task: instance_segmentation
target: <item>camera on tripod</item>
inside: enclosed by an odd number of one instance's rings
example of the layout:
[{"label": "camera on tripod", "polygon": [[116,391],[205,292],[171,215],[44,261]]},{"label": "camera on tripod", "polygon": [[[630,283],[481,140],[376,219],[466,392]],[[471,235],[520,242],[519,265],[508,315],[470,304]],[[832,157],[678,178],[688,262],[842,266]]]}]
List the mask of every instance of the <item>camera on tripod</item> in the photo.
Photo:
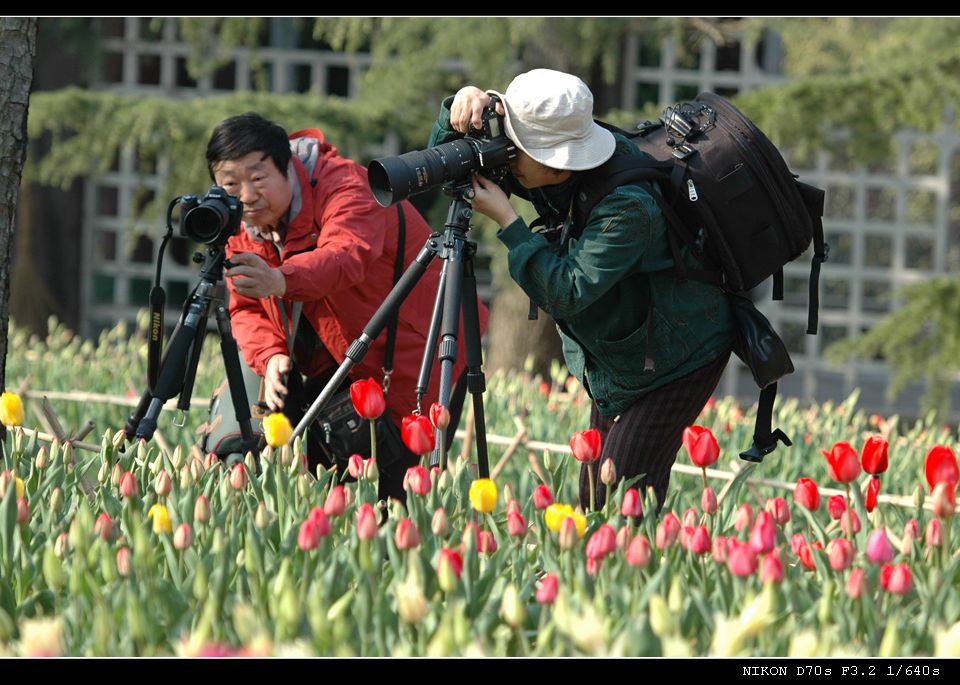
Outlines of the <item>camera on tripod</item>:
[{"label": "camera on tripod", "polygon": [[482,129],[474,136],[469,136],[422,151],[413,151],[398,156],[375,159],[368,166],[368,181],[377,202],[383,207],[387,207],[414,194],[426,191],[438,185],[447,184],[455,185],[468,182],[471,172],[478,171],[495,182],[501,182],[509,171],[509,161],[516,156],[516,147],[504,132],[503,117],[495,112],[495,105],[498,100],[494,95],[482,117]]},{"label": "camera on tripod", "polygon": [[242,203],[235,197],[229,195],[222,187],[212,186],[203,198],[193,195],[185,195],[181,197],[180,234],[197,242],[212,245],[225,245],[228,239],[239,230],[242,213]]}]

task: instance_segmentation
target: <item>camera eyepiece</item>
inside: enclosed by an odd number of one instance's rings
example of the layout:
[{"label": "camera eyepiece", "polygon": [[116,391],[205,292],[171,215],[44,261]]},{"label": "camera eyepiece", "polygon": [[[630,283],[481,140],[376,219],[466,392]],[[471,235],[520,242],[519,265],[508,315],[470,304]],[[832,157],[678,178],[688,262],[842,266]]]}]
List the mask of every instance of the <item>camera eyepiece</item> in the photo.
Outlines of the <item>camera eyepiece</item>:
[{"label": "camera eyepiece", "polygon": [[235,197],[229,195],[222,187],[212,186],[203,198],[191,195],[181,197],[180,234],[195,241],[206,244],[225,244],[228,238],[238,232],[242,215],[242,203]]}]

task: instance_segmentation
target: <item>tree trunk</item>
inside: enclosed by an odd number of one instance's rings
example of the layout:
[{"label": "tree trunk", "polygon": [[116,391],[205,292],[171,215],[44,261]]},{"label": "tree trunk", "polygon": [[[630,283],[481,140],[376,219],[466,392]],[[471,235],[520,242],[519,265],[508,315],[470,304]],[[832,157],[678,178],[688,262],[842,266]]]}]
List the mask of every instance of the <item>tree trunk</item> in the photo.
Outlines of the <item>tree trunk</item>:
[{"label": "tree trunk", "polygon": [[[36,48],[37,18],[19,17],[2,17],[0,21],[0,390],[5,389],[5,368],[7,353],[11,266],[11,250],[19,187],[27,148],[27,114],[32,78],[33,60]],[[0,441],[5,436],[0,425]]]},{"label": "tree trunk", "polygon": [[514,282],[510,281],[498,290],[492,302],[488,336],[489,342],[485,368],[490,371],[500,368],[511,369],[523,369],[528,355],[533,359],[532,373],[541,375],[548,381],[551,361],[562,358],[560,339],[553,319],[540,310],[536,321],[527,320],[531,300]]}]

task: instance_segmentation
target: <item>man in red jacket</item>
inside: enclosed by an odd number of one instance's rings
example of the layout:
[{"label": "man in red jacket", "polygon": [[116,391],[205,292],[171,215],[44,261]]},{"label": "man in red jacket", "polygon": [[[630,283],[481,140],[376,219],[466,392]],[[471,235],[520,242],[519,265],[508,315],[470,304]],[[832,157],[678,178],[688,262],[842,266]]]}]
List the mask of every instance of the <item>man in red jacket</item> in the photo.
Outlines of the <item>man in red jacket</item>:
[{"label": "man in red jacket", "polygon": [[[350,343],[355,340],[393,286],[398,243],[398,207],[382,208],[376,203],[368,185],[366,168],[339,155],[316,128],[300,131],[288,136],[283,128],[253,112],[225,119],[214,129],[205,154],[212,180],[243,203],[243,222],[239,232],[228,240],[226,254],[233,266],[226,272],[233,332],[246,362],[264,381],[264,400],[271,409],[285,411],[295,424],[342,360]],[[435,259],[399,310],[393,368],[387,399],[387,409],[397,424],[416,407],[415,388],[439,281],[442,260]],[[433,231],[409,202],[401,203],[405,222],[404,269],[416,256]],[[387,333],[385,329],[350,374],[354,380],[371,377],[382,384]],[[288,350],[287,334],[295,303],[303,303],[292,360]],[[439,364],[436,360],[422,408],[437,400],[439,392]],[[453,379],[460,379],[466,366],[462,322]],[[459,382],[451,404],[452,428],[456,426],[465,386]],[[295,368],[308,377],[303,392],[298,392]],[[481,334],[486,329],[487,309],[479,302]],[[403,477],[406,466],[392,468],[387,476],[395,480]]]}]

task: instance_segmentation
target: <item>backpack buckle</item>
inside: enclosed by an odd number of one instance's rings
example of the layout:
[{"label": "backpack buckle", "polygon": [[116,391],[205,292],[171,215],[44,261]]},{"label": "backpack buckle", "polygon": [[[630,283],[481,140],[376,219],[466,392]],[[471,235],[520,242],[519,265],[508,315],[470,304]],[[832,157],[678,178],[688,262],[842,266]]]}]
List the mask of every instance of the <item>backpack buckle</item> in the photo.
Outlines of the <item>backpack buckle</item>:
[{"label": "backpack buckle", "polygon": [[679,160],[685,160],[696,152],[696,150],[690,146],[684,143],[684,144],[674,146],[672,150],[672,155]]}]

